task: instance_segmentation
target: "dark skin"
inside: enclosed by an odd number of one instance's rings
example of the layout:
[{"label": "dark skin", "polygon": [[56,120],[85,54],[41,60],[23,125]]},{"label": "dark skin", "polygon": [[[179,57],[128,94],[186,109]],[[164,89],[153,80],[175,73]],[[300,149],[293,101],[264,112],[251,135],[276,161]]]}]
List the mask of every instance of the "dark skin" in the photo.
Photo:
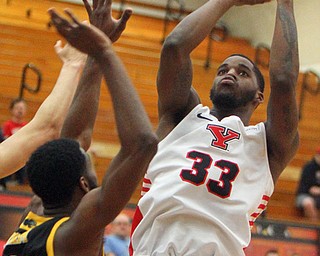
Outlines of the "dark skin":
[{"label": "dark skin", "polygon": [[[88,55],[88,57],[85,65],[76,91],[71,105],[61,131],[60,137],[73,139],[78,141],[81,147],[86,151],[88,150],[91,144],[93,130],[98,110],[101,84],[103,75],[98,64],[95,59]],[[104,1],[94,0],[92,7],[90,5],[87,0],[83,0],[91,24],[98,28],[108,36],[112,42],[116,42],[120,37],[125,28],[128,21],[132,13],[132,9],[126,9],[120,19],[113,19],[111,11],[111,1],[107,1],[103,3]],[[43,206],[38,202],[42,200],[36,196],[34,196],[24,213],[21,219],[22,222],[30,210],[42,216],[43,212]],[[88,184],[86,177],[82,177],[78,182]]]},{"label": "dark skin", "polygon": [[[69,221],[65,222],[57,231],[54,240],[55,255],[101,255],[102,238],[105,226],[115,218],[127,203],[143,175],[145,169],[156,152],[157,141],[146,113],[127,75],[123,65],[112,49],[110,40],[99,30],[93,26],[89,27],[79,22],[71,13],[67,11],[73,22],[64,19],[53,10],[50,10],[51,19],[60,34],[66,38],[71,45],[95,58],[101,69],[109,89],[112,99],[121,147],[119,152],[110,165],[103,180],[101,187],[88,191],[87,187],[80,185],[71,202],[65,208],[71,216]],[[125,125],[130,122],[130,126]],[[82,234],[90,234],[85,236]]]},{"label": "dark skin", "polygon": [[[92,134],[99,104],[100,92],[100,87],[103,75],[102,74],[99,67],[94,58],[89,55],[86,64],[71,106],[69,112],[62,128],[61,137],[71,138],[78,140],[81,146],[84,150],[88,150],[91,144]],[[83,0],[91,24],[98,28],[106,34],[112,42],[116,42],[120,37],[125,28],[128,21],[131,16],[132,12],[129,8],[125,10],[121,18],[117,20],[112,17],[111,8],[112,1],[107,1],[105,2],[97,0],[93,0],[93,6],[91,7],[87,0]]]},{"label": "dark skin", "polygon": [[[97,65],[107,84],[112,99],[121,147],[119,152],[112,161],[104,177],[101,187],[92,190],[88,182],[96,179],[95,173],[90,169],[90,163],[87,158],[87,171],[80,179],[71,200],[68,204],[60,206],[44,205],[44,214],[48,216],[70,216],[69,220],[58,229],[54,239],[54,247],[55,255],[102,255],[102,249],[104,228],[117,216],[129,200],[136,187],[143,176],[146,168],[157,150],[157,139],[154,133],[147,115],[134,89],[122,63],[112,49],[111,43],[119,38],[132,11],[126,12],[120,22],[109,17],[111,1],[100,1],[94,1],[93,8],[89,11],[88,6],[84,0],[90,19],[94,20],[99,27],[108,29],[102,31],[93,26],[88,26],[79,22],[70,11],[66,11],[72,22],[65,19],[53,10],[49,10],[52,22],[56,27],[59,33],[63,36],[76,48],[88,54],[95,65],[90,71],[90,64],[85,74],[97,74],[96,67]],[[66,122],[63,133],[66,137],[85,138],[79,141],[91,140],[92,129],[96,113],[99,85],[95,85],[94,92],[85,92],[85,85],[79,86],[78,96],[74,101],[72,111]],[[84,108],[85,101],[78,100],[81,94],[90,96],[93,105],[86,115],[85,121],[79,122],[76,131],[70,131],[72,119],[77,120],[80,110]],[[92,79],[97,83],[98,77],[93,78],[84,78],[83,84]],[[111,38],[106,37],[105,31],[109,33],[116,31]],[[34,201],[39,207],[39,202],[35,197]],[[35,211],[40,208],[30,208]]]},{"label": "dark skin", "polygon": [[[268,104],[267,117],[265,124],[267,136],[268,157],[272,176],[275,182],[294,155],[298,147],[299,142],[298,131],[298,113],[296,99],[296,85],[299,69],[297,34],[293,11],[293,5],[292,0],[278,0],[276,22],[271,50],[270,65],[270,80],[271,92]],[[157,84],[159,99],[158,103],[159,115],[159,125],[157,131],[160,140],[164,138],[201,100],[192,86],[192,67],[190,54],[206,37],[219,19],[229,8],[235,5],[239,5],[263,3],[269,1],[239,0],[211,0],[183,20],[168,37],[163,46]],[[244,124],[248,125],[253,112],[263,101],[263,95],[260,91],[253,69],[253,65],[243,57],[235,56],[226,59],[219,68],[214,83],[215,89],[221,93],[232,95],[236,99],[255,89],[254,97],[244,105],[230,108],[214,105],[210,112],[220,120],[231,115],[238,115]]]}]

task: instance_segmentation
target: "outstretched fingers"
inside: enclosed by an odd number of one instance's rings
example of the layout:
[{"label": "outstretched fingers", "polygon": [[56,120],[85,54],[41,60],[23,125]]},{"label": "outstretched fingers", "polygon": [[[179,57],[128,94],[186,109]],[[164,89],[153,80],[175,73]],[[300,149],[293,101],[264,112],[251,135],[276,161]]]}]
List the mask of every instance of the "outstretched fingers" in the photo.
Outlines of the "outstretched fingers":
[{"label": "outstretched fingers", "polygon": [[[105,4],[105,0],[98,0],[97,8],[103,7]],[[110,1],[109,0],[107,1],[108,3],[108,5]]]},{"label": "outstretched fingers", "polygon": [[119,28],[123,29],[127,26],[126,25],[132,14],[132,9],[126,9],[123,13],[120,19],[119,24]]},{"label": "outstretched fingers", "polygon": [[124,30],[125,30],[126,26],[127,23],[132,14],[132,10],[130,9],[126,9],[123,13],[121,17],[117,22],[116,29],[110,34],[110,38],[111,38],[113,42],[117,41],[121,35]]},{"label": "outstretched fingers", "polygon": [[97,7],[98,3],[99,0],[93,0],[93,9],[94,11]]},{"label": "outstretched fingers", "polygon": [[80,26],[82,25],[80,24],[84,24],[78,21],[78,20],[75,16],[70,9],[65,9],[64,12],[71,18],[74,23]]},{"label": "outstretched fingers", "polygon": [[68,33],[67,32],[71,30],[72,28],[72,26],[69,21],[64,18],[57,13],[55,9],[52,8],[48,10],[48,12],[51,18],[51,20],[54,25],[58,31],[58,32],[64,36]]},{"label": "outstretched fingers", "polygon": [[[91,16],[92,10],[92,9],[88,1],[86,0],[82,0],[84,4],[84,5],[89,17]],[[95,0],[94,0],[93,4],[94,3],[97,1]]]}]

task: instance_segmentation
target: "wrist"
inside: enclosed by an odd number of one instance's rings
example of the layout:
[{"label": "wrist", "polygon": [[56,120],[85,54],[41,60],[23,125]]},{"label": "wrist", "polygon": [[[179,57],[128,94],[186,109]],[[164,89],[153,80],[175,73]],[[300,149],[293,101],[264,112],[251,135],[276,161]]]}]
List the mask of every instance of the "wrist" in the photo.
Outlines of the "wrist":
[{"label": "wrist", "polygon": [[114,51],[113,51],[112,47],[107,47],[101,51],[97,55],[93,56],[92,57],[96,63],[100,64],[103,63],[108,62],[111,56],[112,57],[114,55]]},{"label": "wrist", "polygon": [[86,62],[86,59],[82,59],[84,60],[68,60],[63,62],[63,66],[69,67],[72,68],[82,68]]},{"label": "wrist", "polygon": [[75,70],[79,70],[83,68],[84,64],[84,63],[77,62],[65,61],[67,62],[63,62],[63,69],[66,69],[74,71]]}]

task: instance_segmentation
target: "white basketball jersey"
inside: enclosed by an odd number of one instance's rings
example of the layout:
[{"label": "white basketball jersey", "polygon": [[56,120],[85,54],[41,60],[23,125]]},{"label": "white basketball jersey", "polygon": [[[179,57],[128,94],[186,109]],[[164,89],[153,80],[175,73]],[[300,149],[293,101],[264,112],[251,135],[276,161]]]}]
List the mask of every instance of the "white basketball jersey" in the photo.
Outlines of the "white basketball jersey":
[{"label": "white basketball jersey", "polygon": [[273,182],[268,163],[265,128],[264,124],[260,123],[254,126],[244,126],[239,117],[235,116],[226,117],[220,121],[210,114],[209,108],[198,105],[159,143],[158,152],[150,164],[143,183],[142,197],[138,203],[137,209],[133,224],[133,232],[131,240],[131,252],[135,255],[157,255],[231,256],[244,255],[243,249],[247,247],[251,238],[250,229],[254,221],[265,208],[274,188]]}]

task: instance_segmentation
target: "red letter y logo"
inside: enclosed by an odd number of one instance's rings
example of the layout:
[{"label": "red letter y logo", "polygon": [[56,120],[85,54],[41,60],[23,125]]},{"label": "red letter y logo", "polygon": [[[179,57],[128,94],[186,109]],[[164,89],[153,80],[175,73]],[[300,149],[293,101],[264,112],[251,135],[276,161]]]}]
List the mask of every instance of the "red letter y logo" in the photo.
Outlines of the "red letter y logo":
[{"label": "red letter y logo", "polygon": [[227,150],[228,146],[228,142],[235,139],[239,139],[240,138],[240,134],[239,133],[225,127],[209,124],[206,129],[210,131],[212,134],[214,138],[212,141],[211,145],[215,147],[217,147],[224,150]]}]

